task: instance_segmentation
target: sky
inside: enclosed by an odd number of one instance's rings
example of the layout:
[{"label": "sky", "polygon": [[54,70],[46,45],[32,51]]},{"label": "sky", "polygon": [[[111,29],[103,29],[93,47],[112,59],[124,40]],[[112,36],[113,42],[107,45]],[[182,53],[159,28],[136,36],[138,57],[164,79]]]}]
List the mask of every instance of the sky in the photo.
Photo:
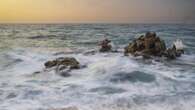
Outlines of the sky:
[{"label": "sky", "polygon": [[0,0],[0,23],[92,23],[149,23],[195,23],[195,0]]}]

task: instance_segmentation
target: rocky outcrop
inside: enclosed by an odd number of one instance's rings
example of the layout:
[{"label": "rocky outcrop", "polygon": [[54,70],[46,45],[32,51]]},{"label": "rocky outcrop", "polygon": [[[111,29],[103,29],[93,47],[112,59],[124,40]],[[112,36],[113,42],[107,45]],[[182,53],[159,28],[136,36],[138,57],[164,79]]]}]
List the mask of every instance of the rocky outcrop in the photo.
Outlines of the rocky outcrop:
[{"label": "rocky outcrop", "polygon": [[75,58],[69,57],[64,57],[66,58],[62,57],[55,60],[51,61],[49,61],[44,64],[46,68],[51,68],[57,66],[63,66],[64,68],[69,67],[72,69],[79,69],[80,67],[79,63]]},{"label": "rocky outcrop", "polygon": [[141,36],[133,41],[134,42],[128,43],[130,44],[126,47],[125,48],[124,54],[127,56],[130,54],[136,56],[143,56],[145,58],[149,58],[155,56],[161,57],[164,56],[171,59],[175,59],[177,57],[181,56],[182,52],[183,54],[183,49],[179,49],[179,51],[176,47],[176,44],[174,43],[173,47],[169,49],[166,49],[166,45],[164,41],[165,40],[160,39],[156,34],[157,33],[151,32],[147,32],[146,34]]},{"label": "rocky outcrop", "polygon": [[54,66],[56,70],[56,74],[57,73],[63,76],[70,76],[68,72],[74,69],[80,69],[80,64],[75,58],[69,57],[63,57],[50,61],[48,61],[44,64],[46,69],[53,68]]},{"label": "rocky outcrop", "polygon": [[102,52],[108,52],[112,51],[112,45],[110,44],[111,42],[112,41],[108,39],[104,39],[104,40],[99,43],[99,44],[101,47],[99,51]]},{"label": "rocky outcrop", "polygon": [[169,48],[164,52],[164,56],[170,59],[177,59],[175,58],[182,56],[180,55],[184,54],[184,46],[181,40],[176,40],[178,41],[174,42],[172,48]]}]

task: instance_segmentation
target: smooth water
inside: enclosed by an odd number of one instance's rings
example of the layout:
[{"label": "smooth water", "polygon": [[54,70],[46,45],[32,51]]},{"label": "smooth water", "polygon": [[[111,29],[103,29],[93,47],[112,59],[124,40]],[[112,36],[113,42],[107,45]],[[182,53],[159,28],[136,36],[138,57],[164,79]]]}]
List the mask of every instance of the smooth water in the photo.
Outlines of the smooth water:
[{"label": "smooth water", "polygon": [[[53,25],[9,25],[1,24],[0,27],[0,110],[48,110],[52,108],[63,108],[72,106],[76,107],[80,110],[193,110],[195,107],[195,25],[165,25],[157,24],[153,25],[135,24],[118,24],[114,25],[110,24],[75,24]],[[131,40],[148,31],[155,31],[161,38],[165,40],[167,47],[171,46],[172,42],[178,38],[184,41],[185,47],[185,54],[176,60],[168,61],[164,60],[160,61],[152,60],[143,60],[139,58],[129,57],[124,57],[122,53],[106,53],[84,54],[84,53],[98,48],[97,46],[98,42],[106,37],[112,40],[115,45],[115,48],[122,50]],[[48,60],[54,59],[61,56],[69,56],[74,57],[82,64],[88,66],[84,69],[71,71],[71,77],[62,77],[51,72],[46,72],[39,74],[32,74],[37,71],[41,71],[44,67],[44,62]]]}]

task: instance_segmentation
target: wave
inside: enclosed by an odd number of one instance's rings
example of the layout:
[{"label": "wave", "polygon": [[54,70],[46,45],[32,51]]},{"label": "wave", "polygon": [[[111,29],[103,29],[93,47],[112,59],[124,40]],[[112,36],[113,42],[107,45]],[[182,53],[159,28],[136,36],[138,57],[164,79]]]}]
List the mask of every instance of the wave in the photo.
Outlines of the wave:
[{"label": "wave", "polygon": [[[184,65],[189,64],[193,64],[193,55],[185,55],[175,62],[164,61],[148,60],[144,61],[139,58],[125,57],[120,53],[97,53],[93,54],[73,53],[68,54],[64,53],[60,54],[44,54],[32,51],[24,50],[16,50],[6,54],[7,58],[4,60],[12,59],[16,64],[8,67],[7,69],[0,71],[4,73],[4,80],[1,79],[0,90],[1,91],[0,98],[1,102],[0,107],[6,110],[11,110],[17,108],[23,110],[30,109],[34,110],[64,107],[75,106],[82,110],[100,109],[107,110],[115,110],[122,109],[126,110],[131,109],[162,110],[166,108],[169,110],[173,110],[178,107],[182,108],[182,110],[186,110],[193,107],[194,95],[189,92],[195,90],[193,78],[193,74],[189,75],[189,71],[183,70],[183,65],[177,66],[177,63],[185,62]],[[70,72],[71,76],[65,78],[57,75],[53,72],[39,74],[33,76],[33,72],[42,70],[44,67],[43,63],[48,60],[54,59],[61,56],[70,57],[68,56],[74,57],[82,64],[87,66],[84,69],[76,70]],[[183,97],[190,97],[187,104]],[[186,93],[181,97],[180,93]],[[185,77],[179,77],[179,75],[183,75]],[[7,85],[3,87],[3,83]],[[172,102],[172,105],[168,104]],[[37,106],[31,106],[35,104]]]},{"label": "wave", "polygon": [[[13,27],[8,25],[2,29],[0,40],[4,42],[0,43],[0,47],[7,47],[0,50],[0,109],[5,110],[49,110],[53,108],[59,108],[75,107],[81,110],[191,110],[194,108],[195,94],[195,76],[194,31],[193,33],[194,26],[162,25],[129,25],[107,25],[102,25],[31,25],[16,25],[17,28],[13,31]],[[95,51],[91,55],[89,51],[95,48],[98,41],[105,36],[113,40],[113,41],[121,51],[127,45],[130,40],[133,40],[137,33],[144,33],[149,30],[154,31],[159,33],[169,46],[172,44],[176,37],[183,40],[186,47],[186,53],[181,57],[175,60],[169,61],[162,59],[144,60],[140,57],[135,58],[131,56],[127,57],[123,56],[123,53],[99,53]],[[85,68],[71,71],[69,77],[62,77],[53,71],[48,72],[44,72],[44,62],[60,57],[69,57],[71,56],[76,58]],[[38,74],[38,71],[43,71],[42,73]]]}]

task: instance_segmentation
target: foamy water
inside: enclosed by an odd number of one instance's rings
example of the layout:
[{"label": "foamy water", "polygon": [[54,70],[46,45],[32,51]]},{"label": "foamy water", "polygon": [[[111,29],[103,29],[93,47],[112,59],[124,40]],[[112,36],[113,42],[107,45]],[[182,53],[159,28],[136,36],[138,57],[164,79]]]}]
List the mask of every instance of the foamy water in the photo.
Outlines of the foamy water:
[{"label": "foamy water", "polygon": [[[72,25],[0,25],[0,106],[0,110],[46,110],[56,108],[76,107],[80,110],[193,110],[195,107],[195,44],[195,26],[191,25],[96,25]],[[104,35],[111,39],[119,50],[123,50],[123,47],[129,43],[127,42],[147,31],[154,31],[170,46],[173,41],[178,38],[184,41],[186,54],[176,60],[171,61],[163,60],[164,59],[142,60],[141,58],[125,57],[122,52],[116,53],[105,53],[85,54],[85,52],[97,49],[97,42],[102,39]],[[34,72],[43,70],[45,61],[54,59],[61,56],[68,57],[75,57],[81,64],[87,66],[79,70],[70,71],[71,77],[63,77],[57,74],[53,71],[47,72],[43,72],[40,74],[33,74]]]}]

